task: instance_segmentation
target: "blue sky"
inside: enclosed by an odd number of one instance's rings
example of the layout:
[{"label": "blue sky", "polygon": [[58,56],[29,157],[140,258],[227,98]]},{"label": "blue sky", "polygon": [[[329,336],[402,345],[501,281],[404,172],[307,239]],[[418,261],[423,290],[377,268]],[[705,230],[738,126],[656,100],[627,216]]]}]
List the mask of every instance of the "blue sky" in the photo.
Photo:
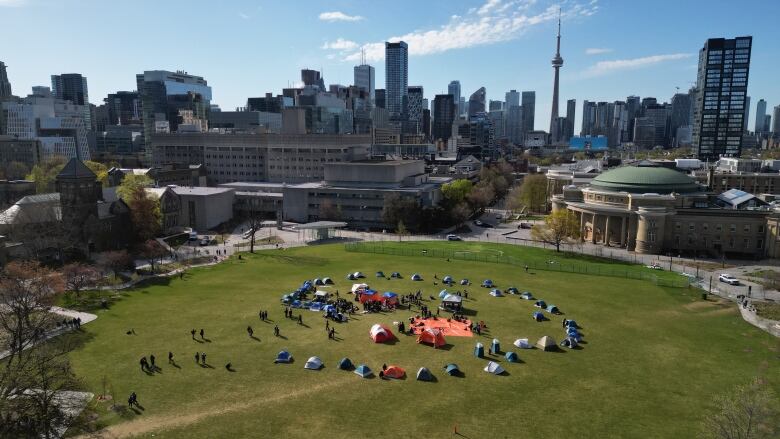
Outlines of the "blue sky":
[{"label": "blue sky", "polygon": [[630,94],[668,100],[676,89],[686,90],[696,78],[697,52],[708,37],[754,36],[749,89],[752,98],[750,128],[754,126],[755,105],[759,98],[767,99],[769,109],[780,104],[780,53],[778,49],[776,17],[780,15],[780,1],[670,0],[637,1],[633,0],[455,0],[337,1],[201,0],[0,0],[0,60],[6,62],[15,94],[27,94],[33,85],[49,85],[51,74],[77,72],[88,76],[91,103],[99,104],[108,92],[135,89],[135,73],[154,69],[183,70],[205,77],[213,89],[214,101],[226,110],[245,105],[246,97],[275,92],[298,82],[301,67],[322,69],[327,83],[351,84],[353,67],[362,46],[377,71],[377,88],[384,87],[383,40],[403,37],[410,45],[409,85],[423,85],[427,99],[445,91],[450,80],[459,79],[466,95],[485,85],[489,99],[502,99],[509,89],[537,91],[536,129],[548,129],[552,82],[550,62],[555,50],[555,18],[558,5],[563,9],[561,92],[561,108],[569,98],[577,99],[577,127],[583,100],[621,100]]}]

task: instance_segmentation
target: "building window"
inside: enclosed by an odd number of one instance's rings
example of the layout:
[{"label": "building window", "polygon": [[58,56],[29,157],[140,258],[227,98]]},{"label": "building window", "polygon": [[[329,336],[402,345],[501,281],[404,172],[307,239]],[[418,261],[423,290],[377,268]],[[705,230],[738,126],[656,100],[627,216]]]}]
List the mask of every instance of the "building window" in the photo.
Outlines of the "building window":
[{"label": "building window", "polygon": [[735,233],[736,231],[736,225],[734,224],[730,224],[729,228],[730,232]]},{"label": "building window", "polygon": [[758,228],[758,233],[764,233],[764,227],[763,225],[759,225]]},{"label": "building window", "polygon": [[676,230],[680,230],[681,228],[681,224],[679,222],[675,222],[675,228]]},{"label": "building window", "polygon": [[705,232],[708,231],[709,225],[708,223],[704,223],[703,222],[702,227]]},{"label": "building window", "polygon": [[750,225],[744,225],[743,230],[744,233],[749,233],[750,231]]},{"label": "building window", "polygon": [[758,239],[756,244],[756,248],[760,250],[763,248],[763,241],[762,239]]},{"label": "building window", "polygon": [[655,230],[652,230],[648,231],[648,241],[652,243],[654,243],[656,240],[656,232]]},{"label": "building window", "polygon": [[695,223],[689,223],[689,231],[694,231],[695,229]]},{"label": "building window", "polygon": [[743,241],[745,250],[750,248],[750,239],[746,238]]}]

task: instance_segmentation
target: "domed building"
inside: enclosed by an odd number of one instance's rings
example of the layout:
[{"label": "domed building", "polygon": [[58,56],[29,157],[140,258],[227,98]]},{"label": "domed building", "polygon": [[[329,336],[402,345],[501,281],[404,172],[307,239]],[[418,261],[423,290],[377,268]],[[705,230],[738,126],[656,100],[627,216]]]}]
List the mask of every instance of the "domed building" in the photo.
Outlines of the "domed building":
[{"label": "domed building", "polygon": [[[640,253],[659,254],[672,253],[720,255],[724,254],[761,255],[766,254],[767,232],[767,221],[774,212],[766,203],[748,193],[715,195],[686,174],[645,161],[636,165],[619,167],[602,173],[583,186],[566,185],[551,196],[552,211],[567,209],[575,213],[579,220],[583,240],[596,244],[623,248]],[[547,178],[559,178],[556,174]]]}]

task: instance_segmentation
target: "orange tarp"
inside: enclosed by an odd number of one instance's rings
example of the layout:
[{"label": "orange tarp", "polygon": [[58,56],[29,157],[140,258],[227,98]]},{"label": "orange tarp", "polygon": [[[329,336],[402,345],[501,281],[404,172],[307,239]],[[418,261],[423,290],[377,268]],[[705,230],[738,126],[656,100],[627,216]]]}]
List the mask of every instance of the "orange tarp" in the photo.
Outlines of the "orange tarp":
[{"label": "orange tarp", "polygon": [[414,333],[418,335],[422,333],[424,330],[429,328],[441,330],[444,336],[468,337],[472,337],[473,335],[471,331],[471,321],[468,320],[459,322],[454,320],[447,321],[447,319],[439,318],[435,320],[432,318],[427,319],[416,319],[412,326]]}]

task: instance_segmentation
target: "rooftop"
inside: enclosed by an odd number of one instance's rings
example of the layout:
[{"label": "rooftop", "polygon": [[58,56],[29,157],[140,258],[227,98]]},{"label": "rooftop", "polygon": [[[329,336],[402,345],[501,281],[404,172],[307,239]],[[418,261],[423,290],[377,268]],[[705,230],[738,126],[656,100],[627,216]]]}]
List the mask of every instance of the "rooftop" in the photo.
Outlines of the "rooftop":
[{"label": "rooftop", "polygon": [[674,170],[653,165],[647,162],[641,162],[635,166],[626,166],[613,169],[599,175],[592,180],[591,185],[594,189],[599,189],[619,192],[623,191],[631,193],[686,193],[699,192],[702,188],[689,176]]}]

